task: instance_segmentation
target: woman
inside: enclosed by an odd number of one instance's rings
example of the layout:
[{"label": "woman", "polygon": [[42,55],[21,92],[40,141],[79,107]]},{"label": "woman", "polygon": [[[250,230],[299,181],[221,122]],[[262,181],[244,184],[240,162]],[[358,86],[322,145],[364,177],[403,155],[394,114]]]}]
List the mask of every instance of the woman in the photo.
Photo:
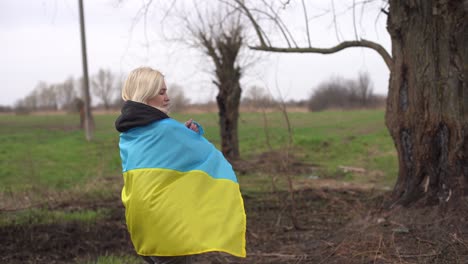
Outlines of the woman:
[{"label": "woman", "polygon": [[122,90],[122,97],[125,102],[120,115],[116,121],[116,129],[121,132],[119,145],[123,171],[124,185],[122,192],[122,200],[126,210],[126,220],[131,239],[137,253],[149,263],[190,263],[190,255],[214,251],[220,251],[245,258],[245,240],[246,218],[238,183],[231,166],[217,149],[203,137],[203,128],[191,119],[183,125],[168,116],[169,99],[163,75],[159,71],[146,67],[134,69],[129,75]]}]

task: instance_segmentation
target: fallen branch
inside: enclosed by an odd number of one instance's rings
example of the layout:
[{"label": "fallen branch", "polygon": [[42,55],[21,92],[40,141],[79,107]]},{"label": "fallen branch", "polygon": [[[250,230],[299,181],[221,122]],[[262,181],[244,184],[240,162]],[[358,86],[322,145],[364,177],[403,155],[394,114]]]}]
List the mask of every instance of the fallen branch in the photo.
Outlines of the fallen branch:
[{"label": "fallen branch", "polygon": [[272,253],[249,253],[249,256],[253,256],[268,257],[288,258],[306,258],[309,256],[305,254],[303,255],[294,255],[290,254]]},{"label": "fallen branch", "polygon": [[433,253],[424,254],[412,255],[400,255],[401,258],[411,258],[428,257],[432,257],[437,256],[441,254],[441,252],[435,252]]},{"label": "fallen branch", "polygon": [[374,261],[373,263],[375,264],[377,259],[378,254],[379,254],[382,242],[383,237],[382,236],[381,234],[379,241],[378,249],[377,250],[374,257]]},{"label": "fallen branch", "polygon": [[340,241],[340,245],[339,243],[338,246],[326,257],[322,260],[319,264],[325,263],[325,261],[336,253],[339,248],[343,245],[345,240],[344,239],[341,243]]},{"label": "fallen branch", "polygon": [[434,246],[437,244],[431,241],[425,240],[418,237],[415,237],[417,241],[418,240],[420,242],[429,244]]},{"label": "fallen branch", "polygon": [[344,166],[341,165],[337,167],[341,169],[346,173],[349,172],[361,173],[365,173],[367,171],[363,168],[356,167]]},{"label": "fallen branch", "polygon": [[468,249],[468,245],[464,242],[465,241],[461,239],[457,236],[456,232],[455,234],[451,234],[451,237],[456,241],[463,245]]},{"label": "fallen branch", "polygon": [[398,249],[395,244],[395,234],[396,233],[392,232],[392,243],[397,255],[398,259],[399,259],[399,263],[401,264],[402,262],[401,256]]}]

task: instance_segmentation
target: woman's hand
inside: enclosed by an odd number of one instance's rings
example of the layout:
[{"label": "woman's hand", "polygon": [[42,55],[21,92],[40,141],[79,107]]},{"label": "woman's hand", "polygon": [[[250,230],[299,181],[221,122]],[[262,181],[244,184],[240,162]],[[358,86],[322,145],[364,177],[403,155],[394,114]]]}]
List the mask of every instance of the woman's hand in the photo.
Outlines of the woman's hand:
[{"label": "woman's hand", "polygon": [[185,122],[185,126],[190,129],[198,133],[199,133],[199,129],[197,125],[193,122],[193,119],[189,119],[189,120]]}]

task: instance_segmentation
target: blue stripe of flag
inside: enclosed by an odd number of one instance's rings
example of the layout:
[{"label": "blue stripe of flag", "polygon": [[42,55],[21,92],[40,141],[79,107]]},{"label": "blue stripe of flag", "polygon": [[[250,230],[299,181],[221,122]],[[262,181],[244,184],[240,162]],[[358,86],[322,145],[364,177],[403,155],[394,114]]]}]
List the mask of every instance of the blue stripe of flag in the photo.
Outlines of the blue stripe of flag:
[{"label": "blue stripe of flag", "polygon": [[134,128],[120,134],[120,144],[121,156],[123,167],[123,172],[135,169],[148,168],[155,168],[170,169],[183,172],[195,170],[200,170],[205,172],[212,177],[218,179],[227,179],[237,183],[237,179],[230,163],[226,160],[221,152],[215,148],[213,144],[197,133],[185,127],[184,125],[173,119],[169,118],[154,122],[148,125]]}]

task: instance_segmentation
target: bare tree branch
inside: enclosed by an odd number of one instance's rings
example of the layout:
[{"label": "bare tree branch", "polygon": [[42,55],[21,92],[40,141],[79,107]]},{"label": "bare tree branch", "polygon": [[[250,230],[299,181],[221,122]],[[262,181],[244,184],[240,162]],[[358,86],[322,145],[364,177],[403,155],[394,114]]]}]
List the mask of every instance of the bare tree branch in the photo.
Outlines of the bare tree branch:
[{"label": "bare tree branch", "polygon": [[216,68],[220,68],[222,67],[220,63],[221,61],[216,52],[214,42],[213,44],[211,40],[208,36],[207,38],[207,33],[203,31],[199,31],[197,37],[201,40],[201,44],[205,47],[207,55],[211,57],[213,62],[215,63]]},{"label": "bare tree branch", "polygon": [[243,2],[239,0],[235,0],[238,5],[239,3],[239,5],[247,16],[253,25],[257,35],[259,39],[262,46],[266,46],[266,45],[263,34],[262,33],[261,27],[258,24],[248,8],[245,6]]},{"label": "bare tree branch", "polygon": [[344,49],[354,47],[364,47],[372,49],[376,51],[384,60],[388,68],[391,69],[393,62],[391,55],[386,51],[384,47],[377,43],[363,39],[356,41],[346,41],[342,42],[335,46],[330,48],[316,48],[312,47],[308,48],[284,48],[268,46],[249,46],[250,49],[256,50],[273,52],[292,53],[313,53],[328,54],[335,53]]},{"label": "bare tree branch", "polygon": [[[250,10],[245,5],[242,0],[235,0],[249,19],[254,27],[260,42],[260,45],[256,46],[249,46],[250,49],[256,50],[272,52],[291,53],[313,53],[328,54],[335,53],[347,48],[356,47],[363,47],[372,49],[378,53],[383,59],[390,71],[392,68],[393,60],[391,56],[384,47],[379,44],[378,43],[363,39],[351,41],[344,41],[331,48],[322,48],[312,47],[309,39],[309,47],[305,48],[296,46],[297,47],[279,47],[268,44],[263,40],[265,36],[262,32],[261,26],[257,22],[253,16]],[[367,3],[372,0],[368,0],[361,3]],[[333,11],[334,13],[334,6]]]},{"label": "bare tree branch", "polygon": [[[241,0],[233,0],[239,4],[240,8],[247,16],[254,26],[255,32],[256,30],[257,35],[261,41],[261,43],[264,38],[266,41],[268,46],[271,46],[271,43],[268,38],[262,27],[259,26],[252,14],[251,10],[257,12],[266,16],[273,21],[274,24],[278,27],[282,34],[289,47],[292,47],[291,42],[293,43],[295,47],[299,47],[293,36],[279,16],[277,11],[275,11],[267,1],[263,0],[263,2],[273,14],[271,14],[262,10],[257,9],[253,8],[249,10]],[[288,5],[289,1],[288,2],[283,5]],[[221,1],[225,3],[225,1]]]},{"label": "bare tree branch", "polygon": [[306,29],[307,36],[309,47],[311,47],[310,32],[309,33],[308,19],[307,10],[305,5],[304,0],[301,1],[302,3],[304,14]]},{"label": "bare tree branch", "polygon": [[[236,11],[240,11],[240,13],[244,13],[244,9],[242,7],[234,5],[232,1],[233,0],[217,0],[224,4],[233,8],[233,13]],[[262,35],[265,39],[265,42],[269,44],[267,45],[271,45],[271,43],[267,35],[261,27],[258,27],[261,37]],[[277,23],[272,15],[264,11],[256,9],[252,9],[252,11],[258,12],[263,14],[270,18],[275,23]],[[290,46],[289,43],[289,39],[283,31],[283,29],[280,24],[278,26],[283,33],[283,35],[288,43],[288,46]],[[237,2],[236,0],[234,1]]]},{"label": "bare tree branch", "polygon": [[269,14],[265,12],[261,12],[264,13],[274,21],[280,29],[289,45],[291,48],[290,41],[293,42],[294,46],[297,47],[299,47],[298,46],[293,36],[288,29],[280,17],[277,11],[274,10],[271,5],[270,5],[264,0],[263,1],[265,4],[270,10],[274,15],[275,16],[272,16]]},{"label": "bare tree branch", "polygon": [[331,2],[333,17],[333,22],[335,30],[335,34],[336,34],[337,41],[340,41],[339,33],[337,23],[336,17],[336,13],[335,9],[334,0],[331,1]]},{"label": "bare tree branch", "polygon": [[[385,2],[381,8],[380,7],[381,12],[379,12],[375,20],[374,24],[377,24],[378,19],[379,21],[380,16],[382,13],[388,16],[390,14],[384,9],[388,7],[388,1],[386,4]],[[378,35],[378,33],[376,30],[376,34]]]},{"label": "bare tree branch", "polygon": [[143,19],[144,27],[144,31],[145,45],[144,45],[146,50],[147,58],[149,54],[149,40],[147,32],[148,17],[149,7],[151,6],[152,2],[153,1],[150,1],[144,5]]},{"label": "bare tree branch", "polygon": [[356,19],[355,9],[356,3],[355,5],[355,0],[353,0],[353,23],[355,38],[355,40],[358,40],[358,38],[356,25],[356,21],[355,17]]}]

